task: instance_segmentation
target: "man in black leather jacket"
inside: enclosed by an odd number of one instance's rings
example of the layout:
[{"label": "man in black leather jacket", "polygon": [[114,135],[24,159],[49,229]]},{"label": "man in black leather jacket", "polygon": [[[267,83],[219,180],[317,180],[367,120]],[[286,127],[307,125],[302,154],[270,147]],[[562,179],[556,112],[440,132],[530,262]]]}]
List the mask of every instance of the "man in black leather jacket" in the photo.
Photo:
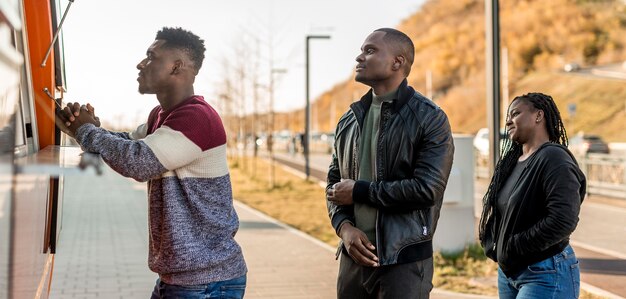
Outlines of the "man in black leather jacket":
[{"label": "man in black leather jacket", "polygon": [[432,256],[433,252],[432,238],[435,231],[445,189],[452,164],[454,148],[450,126],[446,115],[439,107],[407,85],[406,78],[410,72],[415,50],[410,38],[403,33],[394,29],[383,28],[375,31],[366,38],[357,59],[355,80],[371,87],[370,91],[352,105],[339,121],[336,130],[335,151],[329,170],[326,190],[328,211],[332,224],[342,241],[337,255],[342,254],[337,287],[339,298],[427,298],[432,288],[433,264]]}]

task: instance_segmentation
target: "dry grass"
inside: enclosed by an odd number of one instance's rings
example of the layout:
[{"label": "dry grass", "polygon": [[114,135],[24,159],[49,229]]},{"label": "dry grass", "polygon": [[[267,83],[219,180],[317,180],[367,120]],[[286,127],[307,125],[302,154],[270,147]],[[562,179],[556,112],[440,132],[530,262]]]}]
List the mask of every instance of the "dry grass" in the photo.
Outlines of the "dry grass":
[{"label": "dry grass", "polygon": [[[276,164],[275,171],[275,187],[271,189],[269,179],[270,166],[267,160],[250,158],[229,159],[234,196],[238,200],[258,210],[322,241],[334,247],[338,244],[339,239],[336,235],[330,223],[327,213],[324,192],[317,182],[307,181]],[[433,283],[435,287],[457,292],[497,296],[496,278],[497,272],[497,265],[486,258],[480,246],[473,244],[460,253],[436,253],[434,257],[435,267],[435,273]],[[585,299],[597,299],[601,298],[582,291],[580,298]]]},{"label": "dry grass", "polygon": [[435,267],[435,274],[433,280],[433,284],[437,287],[452,291],[472,294],[476,294],[497,296],[496,278],[497,276],[497,267],[495,263],[487,259],[483,252],[482,248],[476,244],[470,244],[463,252],[453,253],[443,253],[437,252],[434,257]]},{"label": "dry grass", "polygon": [[324,190],[315,182],[305,180],[284,169],[277,164],[275,168],[275,187],[271,189],[269,181],[269,163],[263,159],[243,158],[236,160],[230,158],[230,166],[234,197],[238,200],[260,211],[316,238],[332,246],[337,246],[338,240],[327,214]]}]

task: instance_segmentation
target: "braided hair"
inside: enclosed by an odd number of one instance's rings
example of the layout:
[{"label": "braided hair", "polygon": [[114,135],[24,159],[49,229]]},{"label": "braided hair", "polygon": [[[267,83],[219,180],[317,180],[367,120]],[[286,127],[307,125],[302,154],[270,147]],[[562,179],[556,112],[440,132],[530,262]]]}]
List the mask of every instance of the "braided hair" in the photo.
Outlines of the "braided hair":
[{"label": "braided hair", "polygon": [[[479,225],[479,237],[481,241],[484,240],[487,222],[492,215],[495,209],[497,196],[500,189],[514,168],[519,158],[522,154],[522,145],[513,141],[507,137],[503,142],[500,159],[496,165],[492,178],[486,193],[483,198],[483,209]],[[520,100],[525,101],[531,105],[534,109],[543,111],[545,117],[547,130],[550,142],[560,144],[564,146],[568,146],[568,139],[564,125],[558,109],[552,97],[541,93],[529,93],[524,95],[516,97],[511,103]]]}]

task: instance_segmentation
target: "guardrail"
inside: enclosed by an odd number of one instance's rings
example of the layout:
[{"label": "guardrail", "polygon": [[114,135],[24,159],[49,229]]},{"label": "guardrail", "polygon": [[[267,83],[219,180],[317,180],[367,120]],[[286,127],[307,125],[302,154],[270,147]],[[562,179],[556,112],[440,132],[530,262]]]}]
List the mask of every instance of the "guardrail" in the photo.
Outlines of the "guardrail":
[{"label": "guardrail", "polygon": [[584,157],[578,158],[581,167],[587,178],[587,189],[588,194],[595,194],[626,199],[626,156],[620,156],[608,154],[589,154]]},{"label": "guardrail", "polygon": [[[622,154],[587,154],[589,155],[577,157],[578,162],[587,179],[587,193],[589,194],[606,196],[618,198],[626,199],[626,155]],[[486,179],[490,179],[490,176],[487,165],[487,158],[476,155],[476,163],[475,174],[477,178]]]}]

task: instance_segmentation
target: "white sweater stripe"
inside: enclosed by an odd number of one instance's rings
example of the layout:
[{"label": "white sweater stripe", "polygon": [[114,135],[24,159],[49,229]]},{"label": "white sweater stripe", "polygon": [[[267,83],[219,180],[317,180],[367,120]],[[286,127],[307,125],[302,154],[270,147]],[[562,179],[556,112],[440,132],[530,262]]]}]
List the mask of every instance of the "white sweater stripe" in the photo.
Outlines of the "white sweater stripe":
[{"label": "white sweater stripe", "polygon": [[213,178],[225,176],[229,174],[229,171],[226,157],[227,151],[226,144],[204,151],[198,158],[186,166],[176,169],[176,171],[169,171],[162,176],[164,177],[173,176],[177,176],[181,179],[186,178]]},{"label": "white sweater stripe", "polygon": [[159,161],[166,169],[171,170],[180,168],[199,158],[202,153],[202,149],[180,132],[164,126],[162,126],[153,133],[147,136],[144,141],[150,148],[152,150]]},{"label": "white sweater stripe", "polygon": [[146,124],[144,123],[139,126],[133,131],[129,133],[130,138],[133,140],[139,140],[145,138],[147,135],[147,130],[148,128]]}]

